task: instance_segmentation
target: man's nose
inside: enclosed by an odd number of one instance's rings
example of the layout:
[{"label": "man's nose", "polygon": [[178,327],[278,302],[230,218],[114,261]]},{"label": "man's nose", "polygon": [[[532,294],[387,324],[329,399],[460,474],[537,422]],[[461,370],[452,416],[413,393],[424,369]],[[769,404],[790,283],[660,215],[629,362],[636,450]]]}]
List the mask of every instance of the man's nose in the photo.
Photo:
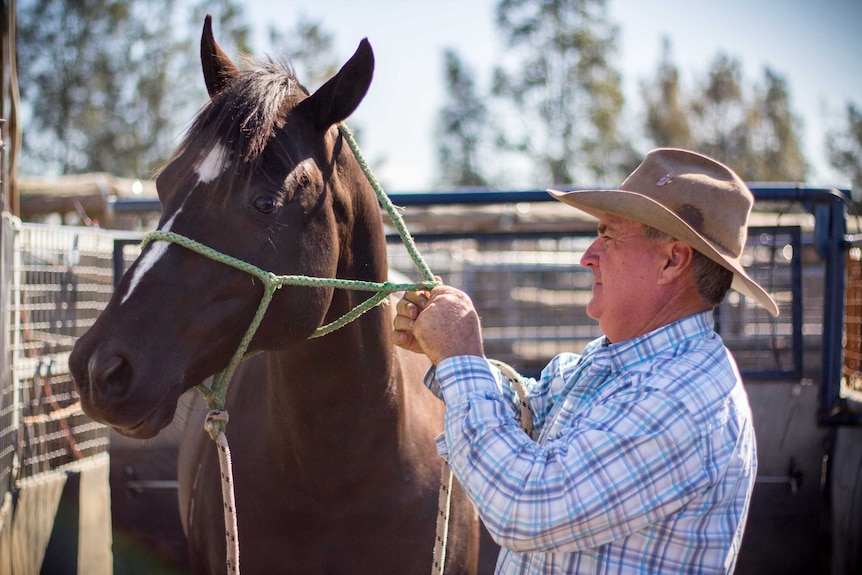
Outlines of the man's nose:
[{"label": "man's nose", "polygon": [[595,246],[598,240],[596,238],[590,245],[580,258],[580,263],[582,266],[589,267],[597,264],[598,259]]}]

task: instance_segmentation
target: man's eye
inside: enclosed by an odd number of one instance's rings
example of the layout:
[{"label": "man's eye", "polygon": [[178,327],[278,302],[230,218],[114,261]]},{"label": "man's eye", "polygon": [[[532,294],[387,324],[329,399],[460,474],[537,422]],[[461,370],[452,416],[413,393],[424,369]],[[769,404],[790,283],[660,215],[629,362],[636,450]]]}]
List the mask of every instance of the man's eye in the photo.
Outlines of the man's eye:
[{"label": "man's eye", "polygon": [[255,209],[260,213],[266,215],[270,215],[276,212],[280,207],[280,203],[275,197],[269,196],[260,196],[254,200],[253,204]]}]

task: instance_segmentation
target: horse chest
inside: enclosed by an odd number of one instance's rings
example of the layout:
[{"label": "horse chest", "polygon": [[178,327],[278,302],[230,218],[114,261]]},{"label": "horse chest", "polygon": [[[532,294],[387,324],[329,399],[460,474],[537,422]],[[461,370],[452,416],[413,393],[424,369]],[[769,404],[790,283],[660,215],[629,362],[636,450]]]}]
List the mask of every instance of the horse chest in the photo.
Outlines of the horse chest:
[{"label": "horse chest", "polygon": [[[385,572],[412,573],[414,564],[417,572],[427,573],[434,536],[435,493],[414,492],[412,496],[392,484],[387,496],[381,497],[380,485],[356,485],[354,490],[338,494],[323,492],[289,480],[283,466],[273,465],[274,472],[267,474],[246,471],[237,466],[235,480],[242,572],[247,573],[376,573]],[[201,556],[221,558],[224,554],[224,535],[221,499],[209,495],[205,499],[195,496],[192,524],[204,528],[207,534],[198,541]],[[196,487],[202,493],[212,493],[219,488],[219,471],[202,466]]]}]

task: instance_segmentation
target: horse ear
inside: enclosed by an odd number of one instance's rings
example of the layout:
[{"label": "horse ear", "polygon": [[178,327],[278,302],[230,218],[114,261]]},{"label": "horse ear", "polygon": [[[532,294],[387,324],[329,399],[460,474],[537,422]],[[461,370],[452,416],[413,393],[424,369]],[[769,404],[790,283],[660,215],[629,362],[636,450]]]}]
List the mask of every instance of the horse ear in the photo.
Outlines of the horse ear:
[{"label": "horse ear", "polygon": [[299,105],[320,131],[325,131],[331,126],[342,121],[352,114],[366,94],[372,79],[374,67],[374,55],[370,44],[367,39],[363,39],[354,54],[342,67],[339,72],[325,83],[313,94],[303,101]]},{"label": "horse ear", "polygon": [[201,58],[204,77],[209,95],[213,97],[224,88],[230,79],[237,75],[239,71],[237,67],[223,51],[214,39],[212,28],[212,15],[206,14],[201,41]]}]

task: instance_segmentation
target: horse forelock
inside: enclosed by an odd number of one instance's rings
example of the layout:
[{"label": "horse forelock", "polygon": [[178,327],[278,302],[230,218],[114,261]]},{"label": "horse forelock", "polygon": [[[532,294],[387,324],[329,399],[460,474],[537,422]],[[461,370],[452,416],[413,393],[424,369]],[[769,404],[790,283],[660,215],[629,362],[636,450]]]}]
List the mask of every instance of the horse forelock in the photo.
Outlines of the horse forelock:
[{"label": "horse forelock", "polygon": [[[199,184],[207,184],[209,201],[219,198],[226,200],[232,191],[243,186],[258,167],[265,150],[283,124],[288,112],[309,94],[297,79],[291,66],[285,62],[278,63],[270,59],[262,61],[246,56],[241,59],[239,73],[227,83],[223,90],[210,99],[193,121],[177,150],[165,166],[178,163],[176,173],[186,181],[177,182],[179,188],[191,190]],[[279,148],[279,153],[284,154],[285,150]],[[224,173],[230,177],[220,177]]]}]

